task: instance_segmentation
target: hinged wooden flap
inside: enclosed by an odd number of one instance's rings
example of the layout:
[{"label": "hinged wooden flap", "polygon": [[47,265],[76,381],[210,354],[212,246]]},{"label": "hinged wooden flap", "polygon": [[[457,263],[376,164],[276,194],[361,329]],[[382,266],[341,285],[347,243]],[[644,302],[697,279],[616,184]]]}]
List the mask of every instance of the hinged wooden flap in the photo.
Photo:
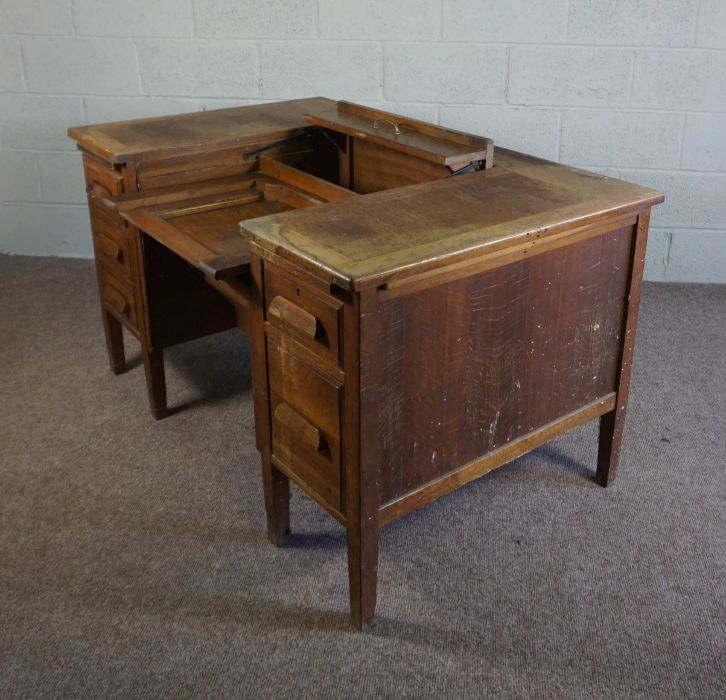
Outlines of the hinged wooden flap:
[{"label": "hinged wooden flap", "polygon": [[358,197],[354,193],[273,160],[261,158],[257,169],[240,178],[229,178],[179,190],[172,189],[104,199],[104,205],[117,210],[129,223],[156,240],[213,279],[227,279],[244,273],[249,265],[249,238],[238,229],[241,221],[300,208],[318,205],[329,201]]},{"label": "hinged wooden flap", "polygon": [[489,168],[493,165],[494,147],[492,139],[472,135],[383,111],[343,101],[332,104],[326,103],[306,115],[306,119],[313,124],[340,132],[356,138],[372,141],[435,163],[448,166],[455,170],[474,161],[482,161],[482,167]]}]

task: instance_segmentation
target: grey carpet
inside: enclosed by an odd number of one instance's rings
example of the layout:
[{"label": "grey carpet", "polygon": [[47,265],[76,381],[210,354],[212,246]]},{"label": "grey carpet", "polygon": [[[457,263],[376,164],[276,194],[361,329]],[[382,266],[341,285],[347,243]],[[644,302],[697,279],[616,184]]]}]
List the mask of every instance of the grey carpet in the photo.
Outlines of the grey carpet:
[{"label": "grey carpet", "polygon": [[342,528],[299,491],[292,492],[292,543],[279,551],[266,541],[258,457],[255,449],[246,339],[235,331],[170,350],[167,363],[170,404],[179,410],[157,423],[148,414],[143,374],[135,342],[126,342],[133,369],[116,378],[107,369],[92,262],[0,256],[0,698],[314,697],[717,698],[726,697],[726,467],[724,459],[726,374],[726,287],[645,285],[631,400],[618,480],[606,491],[592,482],[596,440],[592,423],[382,530],[377,622],[362,634],[349,629],[345,538]]}]

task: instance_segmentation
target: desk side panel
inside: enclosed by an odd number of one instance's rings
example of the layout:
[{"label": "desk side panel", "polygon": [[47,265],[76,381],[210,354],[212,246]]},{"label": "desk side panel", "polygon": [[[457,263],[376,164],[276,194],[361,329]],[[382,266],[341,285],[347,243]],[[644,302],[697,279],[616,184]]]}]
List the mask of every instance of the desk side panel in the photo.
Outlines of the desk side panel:
[{"label": "desk side panel", "polygon": [[378,308],[385,354],[378,417],[382,445],[379,502],[387,503],[549,424],[615,391],[634,227],[628,225],[524,260],[382,302]]}]

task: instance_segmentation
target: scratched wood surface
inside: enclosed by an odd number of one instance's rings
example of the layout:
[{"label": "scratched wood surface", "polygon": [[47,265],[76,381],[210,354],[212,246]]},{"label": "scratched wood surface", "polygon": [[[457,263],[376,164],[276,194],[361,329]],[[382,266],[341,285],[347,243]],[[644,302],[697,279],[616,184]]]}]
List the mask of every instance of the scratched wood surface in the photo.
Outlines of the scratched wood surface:
[{"label": "scratched wood surface", "polygon": [[383,365],[376,433],[381,439],[380,500],[383,504],[615,390],[633,227],[623,228],[526,260],[384,302],[380,308]]},{"label": "scratched wood surface", "polygon": [[311,111],[307,118],[310,122],[353,137],[359,143],[383,145],[399,153],[405,153],[423,160],[454,168],[475,160],[487,160],[486,167],[491,167],[493,159],[492,139],[462,132],[422,121],[344,101],[311,104]]},{"label": "scratched wood surface", "polygon": [[243,228],[260,246],[328,279],[344,289],[357,290],[380,285],[447,264],[476,257],[529,239],[542,241],[581,222],[603,220],[617,212],[633,211],[662,201],[663,195],[658,191],[498,148],[493,169],[375,193],[320,208],[293,211],[244,222]]},{"label": "scratched wood surface", "polygon": [[304,118],[307,112],[336,103],[326,98],[316,97],[267,104],[197,112],[179,115],[125,121],[71,128],[68,133],[82,148],[115,163],[123,163],[132,160],[142,160],[157,159],[165,154],[177,156],[193,152],[214,151],[259,139],[261,135],[277,134],[281,138],[291,135],[295,130],[310,127],[310,122]]}]

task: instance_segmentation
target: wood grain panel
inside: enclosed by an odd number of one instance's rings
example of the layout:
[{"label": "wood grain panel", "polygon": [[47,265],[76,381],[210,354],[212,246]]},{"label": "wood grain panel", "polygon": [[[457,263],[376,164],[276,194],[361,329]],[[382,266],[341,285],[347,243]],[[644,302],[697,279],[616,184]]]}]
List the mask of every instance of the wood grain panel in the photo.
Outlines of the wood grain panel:
[{"label": "wood grain panel", "polygon": [[204,275],[152,238],[144,234],[143,239],[144,281],[147,304],[149,345],[155,348],[167,347],[235,327],[237,323],[234,307],[206,282]]},{"label": "wood grain panel", "polygon": [[[340,413],[341,390],[339,382],[326,376],[294,354],[282,348],[268,337],[267,346],[272,455],[287,465],[292,475],[309,486],[327,503],[337,510],[341,508]],[[314,433],[318,434],[316,444],[312,446],[309,436]]]},{"label": "wood grain panel", "polygon": [[363,194],[420,183],[447,177],[450,173],[449,168],[372,143],[358,139],[353,139],[353,188],[357,193]]},{"label": "wood grain panel", "polygon": [[622,228],[548,253],[410,295],[384,301],[379,314],[385,350],[378,429],[381,436],[381,502],[390,501],[614,391],[633,228]]},{"label": "wood grain panel", "polygon": [[89,198],[89,211],[94,248],[97,264],[101,265],[130,280],[132,275],[132,260],[133,250],[129,243],[129,239],[124,222],[118,215],[105,209],[93,198]]},{"label": "wood grain panel", "polygon": [[[268,264],[265,277],[266,318],[270,323],[321,358],[336,366],[340,365],[340,317],[342,302],[331,297],[317,294],[309,288],[286,275],[280,270]],[[315,331],[313,336],[307,335],[270,310],[276,299],[287,301],[309,315],[315,323]]]}]

